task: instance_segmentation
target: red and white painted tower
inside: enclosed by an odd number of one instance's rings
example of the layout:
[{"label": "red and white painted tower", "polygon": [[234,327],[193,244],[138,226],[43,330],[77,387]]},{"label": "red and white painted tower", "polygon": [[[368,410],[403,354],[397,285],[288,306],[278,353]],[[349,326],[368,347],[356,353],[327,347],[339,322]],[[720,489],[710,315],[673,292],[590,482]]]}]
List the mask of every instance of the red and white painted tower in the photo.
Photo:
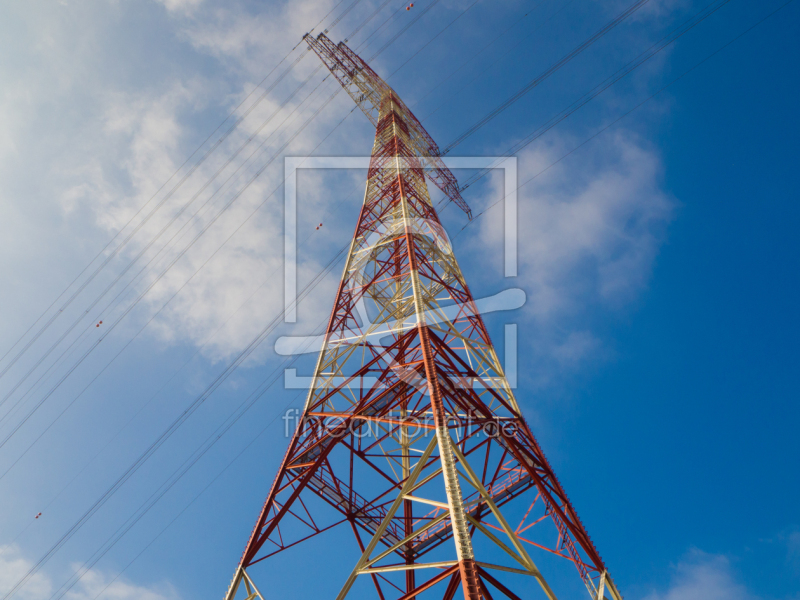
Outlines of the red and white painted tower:
[{"label": "red and white painted tower", "polygon": [[[426,176],[469,214],[454,177],[438,157],[438,147],[396,93],[361,59],[343,43],[336,45],[324,35],[304,38],[374,124],[376,132],[364,200],[302,416],[228,589],[226,600],[262,598],[254,565],[319,535],[353,537],[359,556],[349,573],[342,573],[337,599],[372,596],[405,600],[439,597],[492,600],[494,594],[520,600],[514,584],[531,576],[550,600],[557,597],[534,558],[572,562],[592,599],[621,600],[602,560],[521,413],[427,190]],[[304,572],[314,572],[298,553]]]}]

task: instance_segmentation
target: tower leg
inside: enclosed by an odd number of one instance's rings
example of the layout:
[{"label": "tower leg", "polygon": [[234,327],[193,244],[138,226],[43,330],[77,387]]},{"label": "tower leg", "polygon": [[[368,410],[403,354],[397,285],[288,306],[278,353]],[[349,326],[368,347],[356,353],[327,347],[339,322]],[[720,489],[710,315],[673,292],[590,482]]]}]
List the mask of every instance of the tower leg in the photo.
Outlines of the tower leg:
[{"label": "tower leg", "polygon": [[257,600],[255,599],[266,600],[260,592],[242,566],[238,567],[224,600],[234,600],[241,584],[244,583],[247,595],[245,600]]},{"label": "tower leg", "polygon": [[236,571],[226,594],[224,600],[232,600],[234,599],[242,580],[242,568],[243,567],[239,566]]}]

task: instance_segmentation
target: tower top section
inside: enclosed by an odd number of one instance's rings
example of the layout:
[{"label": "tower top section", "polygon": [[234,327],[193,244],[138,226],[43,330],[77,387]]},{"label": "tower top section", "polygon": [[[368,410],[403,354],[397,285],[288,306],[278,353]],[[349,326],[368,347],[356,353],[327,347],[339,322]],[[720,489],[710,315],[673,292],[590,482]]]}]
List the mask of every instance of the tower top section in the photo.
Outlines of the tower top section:
[{"label": "tower top section", "polygon": [[471,211],[466,201],[462,198],[456,178],[444,164],[440,155],[440,149],[420,122],[392,88],[360,57],[343,42],[336,44],[323,33],[315,37],[307,33],[304,38],[310,49],[315,52],[374,126],[378,125],[381,104],[391,98],[395,105],[395,109],[401,112],[400,116],[408,126],[410,149],[419,159],[429,179],[439,188],[472,219]]}]

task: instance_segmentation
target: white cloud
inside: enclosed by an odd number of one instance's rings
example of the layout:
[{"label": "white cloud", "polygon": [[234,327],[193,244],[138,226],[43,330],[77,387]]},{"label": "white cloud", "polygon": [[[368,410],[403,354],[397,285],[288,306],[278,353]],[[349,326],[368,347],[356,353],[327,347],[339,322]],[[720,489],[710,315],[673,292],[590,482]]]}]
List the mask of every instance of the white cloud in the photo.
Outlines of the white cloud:
[{"label": "white cloud", "polygon": [[787,561],[796,574],[800,574],[800,531],[793,531],[786,536],[787,554]]},{"label": "white cloud", "polygon": [[648,595],[644,600],[757,600],[756,596],[752,595],[743,585],[737,582],[731,569],[730,562],[726,557],[717,555],[710,555],[695,549],[674,567],[669,589],[659,592],[654,592]]},{"label": "white cloud", "polygon": [[[673,217],[675,202],[661,187],[662,165],[658,154],[631,132],[620,131],[601,138],[586,149],[547,169],[578,142],[561,136],[523,152],[519,158],[519,184],[544,171],[520,190],[518,229],[519,281],[527,290],[529,299],[523,311],[536,335],[525,337],[535,341],[534,351],[538,361],[545,361],[548,369],[575,371],[592,358],[609,356],[605,343],[592,329],[594,314],[608,315],[631,306],[647,286],[655,259],[664,240],[666,228]],[[487,213],[480,232],[485,245],[493,250],[489,253],[482,251],[481,256],[502,257],[502,210],[499,206]],[[505,194],[499,175],[491,197],[496,198]]]},{"label": "white cloud", "polygon": [[[225,358],[242,349],[282,308],[283,247],[282,192],[283,161],[281,156],[245,190],[244,184],[288,136],[283,130],[271,139],[270,134],[298,103],[280,110],[269,126],[260,133],[231,164],[226,165],[225,157],[233,154],[259,126],[261,120],[281,107],[274,100],[266,99],[251,116],[166,203],[134,239],[124,254],[128,259],[146,247],[144,243],[168,225],[167,231],[146,253],[136,271],[163,249],[135,289],[141,291],[208,226],[205,232],[145,297],[143,305],[152,313],[163,306],[176,292],[181,291],[151,328],[163,340],[201,345],[236,312],[236,316],[215,337],[206,354],[215,359]],[[109,235],[120,229],[177,168],[178,143],[184,132],[183,122],[191,111],[183,85],[142,101],[128,96],[114,99],[107,108],[104,133],[97,140],[96,158],[68,174],[79,183],[67,190],[63,203],[73,208],[79,196]],[[293,150],[311,146],[321,128],[330,127],[330,120],[323,117],[294,141]],[[309,178],[314,185],[302,198],[305,207],[327,201],[317,180]],[[306,259],[299,267],[301,284],[322,268],[315,258]],[[250,163],[246,160],[266,138],[268,142]],[[293,126],[303,122],[310,111],[304,106]],[[181,178],[180,174],[157,196],[159,200]],[[219,175],[206,190],[201,185],[219,171]],[[173,225],[169,224],[183,206],[189,206]],[[238,309],[258,289],[257,298]],[[226,208],[240,191],[242,195]],[[328,307],[316,306],[326,314]],[[252,213],[249,221],[238,229]]]},{"label": "white cloud", "polygon": [[[566,161],[523,189],[520,200],[520,272],[529,296],[526,314],[541,331],[539,352],[561,370],[573,371],[593,357],[609,355],[604,341],[581,316],[589,306],[612,310],[629,305],[645,287],[674,203],[659,190],[660,161],[655,153],[629,132],[607,137],[601,147]],[[242,97],[213,96],[215,90],[230,89],[229,73],[205,72],[190,79],[179,77],[133,90],[113,89],[96,98],[101,125],[81,136],[77,149],[49,164],[46,195],[55,200],[66,218],[82,219],[83,237],[100,245],[128,221],[174,171],[191,148],[197,129],[196,116],[217,102],[238,102]],[[280,182],[283,167],[278,160],[200,239],[145,298],[141,320],[163,305],[201,266],[203,271],[185,287],[151,329],[163,340],[201,344],[270,276],[274,276],[216,337],[207,354],[217,360],[235,353],[282,308],[282,200],[280,191],[207,265],[203,265],[245,218]],[[173,23],[194,48],[234,67],[237,90],[247,90],[303,33],[333,6],[332,0],[314,0],[268,7],[267,12],[252,16],[239,4],[212,6],[208,3],[161,0],[171,10],[197,8],[188,18]],[[280,87],[154,217],[136,238],[145,241],[168,223],[180,208],[280,103]],[[236,187],[224,190],[195,218],[188,220],[250,152],[248,148],[145,255],[148,261],[183,224],[185,229],[155,264],[166,265],[221,209]],[[310,150],[343,114],[334,103],[295,141],[288,152],[299,154]],[[555,142],[521,154],[520,181],[549,164],[572,142],[558,137]],[[307,256],[300,266],[300,286],[328,260],[327,247]],[[322,286],[300,314],[327,314],[330,307],[330,290]],[[330,194],[322,194],[319,180],[304,191],[315,214],[330,206]],[[320,64],[312,57],[301,62],[285,82],[284,94]],[[492,212],[479,234],[502,256],[495,230],[500,211]],[[258,144],[297,104],[302,95],[292,101],[254,141]],[[65,88],[73,88],[80,74],[64,69],[59,74]],[[340,149],[346,152],[361,140],[351,135],[341,137]],[[131,258],[145,246],[135,240],[123,256]],[[286,138],[281,132],[266,147],[275,149]],[[63,32],[51,23],[49,37],[62,38]],[[326,237],[338,222],[326,216]],[[13,153],[16,136],[10,136],[6,152]],[[343,94],[336,100],[349,108],[350,100]],[[306,106],[295,127],[311,112]],[[353,223],[343,224],[349,235]],[[147,283],[134,286],[140,292]]]},{"label": "white cloud", "polygon": [[[71,238],[77,237],[97,248],[119,231],[173,174],[197,141],[196,116],[218,101],[229,101],[213,92],[223,88],[213,76],[194,75],[139,89],[114,89],[95,95],[91,126],[78,122],[81,132],[68,151],[45,163],[41,198],[42,212],[80,223],[81,231],[71,230]],[[269,197],[282,180],[284,160],[281,155],[209,229],[143,300],[139,315],[140,324],[167,301],[197,270],[202,269],[150,329],[161,340],[199,345],[207,340],[268,277],[272,278],[217,336],[207,352],[213,359],[224,358],[240,350],[266,322],[283,308],[282,190]],[[296,97],[281,109],[282,87],[260,103],[247,119],[166,203],[143,228],[113,264],[117,270],[140,251],[147,250],[143,258],[128,274],[132,275],[164,248],[141,282],[135,284],[127,300],[144,288],[211,220],[264,162],[331,92],[332,82],[328,82],[295,115],[290,114],[322,78],[321,74]],[[340,118],[335,102],[296,139],[284,154],[309,152]],[[35,88],[18,85],[15,94],[1,96],[12,114],[35,113],[23,104]],[[311,59],[307,59],[281,84],[290,90],[305,78]],[[266,199],[266,204],[208,264],[203,265],[247,217]],[[12,131],[0,152],[15,153],[15,140],[33,137],[27,131]],[[305,190],[305,206],[329,201],[317,187]],[[300,265],[300,284],[321,268],[313,258]],[[149,250],[144,245],[188,204],[188,208]],[[176,184],[182,172],[167,185],[134,222],[134,226]],[[256,137],[228,166],[224,163],[252,134]],[[236,173],[249,155],[268,138],[263,151]],[[272,50],[283,47],[274,38],[258,41]],[[24,202],[10,195],[5,199],[13,210]],[[221,175],[205,190],[200,187],[221,168]],[[0,130],[18,125],[0,116]],[[9,263],[5,270],[25,272],[25,268]],[[31,176],[15,173],[10,178],[34,181]],[[275,112],[275,116],[261,132],[255,131]],[[316,295],[307,301],[304,315],[315,301]],[[249,22],[237,11],[236,23]],[[4,238],[11,246],[14,232]],[[98,306],[114,297],[119,287]],[[42,221],[34,221],[41,235]],[[230,176],[231,181],[212,197]],[[183,228],[166,249],[164,245]],[[289,127],[278,128],[286,119]],[[36,126],[33,115],[28,126]],[[330,308],[318,306],[325,314]],[[70,74],[61,74],[69,82]],[[53,291],[41,295],[52,297]]]},{"label": "white cloud", "polygon": [[[274,65],[283,57],[286,50],[295,46],[302,38],[336,3],[331,0],[298,0],[290,3],[265,5],[260,6],[258,13],[254,14],[235,4],[225,8],[218,7],[187,24],[183,30],[183,34],[197,50],[218,58],[236,70],[260,79],[264,72],[265,65]],[[309,65],[303,65],[301,69],[308,69]]]},{"label": "white cloud", "polygon": [[556,345],[552,350],[552,356],[565,368],[572,368],[576,365],[580,364],[593,354],[601,351],[601,341],[588,331],[572,331],[563,342]]},{"label": "white cloud", "polygon": [[160,4],[164,5],[167,10],[171,12],[190,12],[201,4],[204,0],[155,0]]},{"label": "white cloud", "polygon": [[[660,19],[669,17],[672,13],[682,11],[691,6],[690,0],[650,0],[635,12],[630,21],[639,21],[647,19]],[[631,6],[632,1],[628,0],[618,0],[611,2],[603,1],[602,6],[610,13],[616,15]]]},{"label": "white cloud", "polygon": [[[32,565],[29,561],[22,557],[18,549],[14,546],[0,546],[0,590],[4,592],[11,589],[21,577],[25,575]],[[52,591],[52,585],[49,579],[41,572],[34,575],[17,596],[22,600],[36,600],[49,597]]]},{"label": "white cloud", "polygon": [[185,83],[179,81],[162,93],[147,92],[133,93],[116,92],[107,94],[98,107],[102,115],[102,127],[84,141],[82,150],[64,158],[52,174],[56,191],[55,197],[67,212],[83,207],[90,210],[101,230],[115,233],[121,229],[144,203],[170,178],[178,167],[177,158],[183,150],[185,129],[181,121],[197,108],[193,99],[202,95],[202,85],[198,81]]},{"label": "white cloud", "polygon": [[[105,573],[95,570],[90,570],[83,577],[64,597],[70,600],[92,600],[102,593],[102,597],[107,600],[175,600],[181,597],[170,584],[165,583],[150,587],[137,585],[123,578],[112,581],[112,577]],[[0,546],[0,592],[7,592],[32,568],[32,562],[25,558],[16,546]],[[56,585],[49,575],[39,570],[14,597],[20,600],[45,600],[51,597]]]}]

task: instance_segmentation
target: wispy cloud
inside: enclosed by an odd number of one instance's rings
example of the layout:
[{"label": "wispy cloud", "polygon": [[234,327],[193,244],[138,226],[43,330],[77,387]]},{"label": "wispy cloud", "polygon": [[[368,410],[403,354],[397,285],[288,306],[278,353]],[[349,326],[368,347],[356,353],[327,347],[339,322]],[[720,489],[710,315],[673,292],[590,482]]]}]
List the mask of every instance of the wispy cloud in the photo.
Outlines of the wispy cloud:
[{"label": "wispy cloud", "polygon": [[197,8],[204,0],[155,0],[163,5],[169,11],[174,13],[179,12],[185,13],[190,12]]},{"label": "wispy cloud", "polygon": [[787,550],[787,562],[793,570],[795,574],[800,575],[800,531],[795,530],[786,535],[785,539]]},{"label": "wispy cloud", "polygon": [[647,596],[644,600],[757,600],[757,596],[752,595],[741,583],[737,582],[731,568],[730,561],[724,556],[706,554],[696,549],[691,552],[673,568],[673,573],[669,587],[662,591],[655,591]]},{"label": "wispy cloud", "polygon": [[[327,13],[333,2],[302,2],[305,18],[281,4],[254,20],[242,6],[210,7],[202,3],[167,1],[163,3],[176,14],[175,29],[190,39],[199,61],[208,61],[207,54],[218,56],[220,65],[238,64],[240,94],[218,93],[231,88],[227,70],[208,68],[149,82],[149,86],[103,86],[87,76],[85,56],[68,62],[57,56],[60,45],[47,40],[62,40],[69,26],[55,18],[42,24],[42,40],[36,46],[54,72],[8,76],[0,97],[0,134],[0,166],[0,175],[5,183],[0,199],[15,214],[13,231],[0,226],[0,247],[9,247],[0,261],[0,271],[6,281],[24,280],[45,289],[38,296],[52,298],[56,291],[42,267],[54,268],[52,262],[30,265],[14,256],[36,257],[25,245],[63,230],[78,255],[84,245],[89,251],[78,257],[63,252],[59,257],[69,264],[83,263],[117,233],[171,176],[208,130],[206,114],[216,115],[238,103],[289,48],[300,40],[302,25]],[[301,63],[143,227],[112,266],[118,269],[141,251],[145,254],[123,283],[152,258],[154,262],[128,292],[128,301],[147,288],[159,272],[208,226],[208,230],[146,296],[132,317],[143,323],[184,285],[202,267],[201,271],[148,330],[159,341],[201,345],[258,289],[260,294],[218,333],[205,352],[213,359],[225,358],[241,349],[259,329],[282,309],[282,195],[283,155],[278,159],[212,224],[226,204],[329,94],[331,85],[323,86],[296,114],[291,113],[323,77],[320,73],[298,96],[280,107],[289,92],[319,64],[307,59]],[[294,140],[285,153],[306,154],[341,118],[335,103]],[[76,105],[54,134],[42,120],[51,82],[56,75],[64,106]],[[330,199],[318,178],[302,176],[304,208]],[[54,156],[35,154],[28,146],[45,133],[55,147],[66,148]],[[301,258],[300,279],[306,281],[322,267],[313,256]],[[248,216],[263,202],[267,202],[212,260],[206,262]],[[144,244],[169,223],[188,202],[189,206],[150,249]],[[177,183],[182,172],[147,206],[134,225]],[[79,83],[96,90],[87,106],[78,95]],[[0,290],[2,305],[10,307],[20,293]],[[228,166],[224,162],[252,135],[254,140]],[[328,218],[328,226],[317,238],[329,236],[336,219]],[[264,149],[245,165],[246,158],[264,141]],[[205,190],[200,187],[220,170],[219,176]],[[0,324],[0,337],[15,323]],[[263,130],[256,132],[273,112],[275,116]],[[93,24],[99,27],[106,15],[100,13]],[[32,271],[40,275],[35,281],[25,276]],[[24,159],[23,169],[15,161],[20,154]],[[316,303],[316,296],[308,298],[307,308]],[[97,315],[111,323],[114,317]],[[37,230],[35,237],[25,227]]]},{"label": "wispy cloud", "polygon": [[[102,593],[105,598],[117,600],[176,600],[180,597],[170,584],[163,584],[151,587],[137,585],[123,578],[114,581],[105,573],[91,569],[65,597],[71,600],[92,600]],[[33,564],[25,557],[16,546],[0,546],[0,592],[7,592],[22,577],[27,573]],[[40,571],[30,579],[26,586],[15,596],[21,600],[45,600],[50,597],[55,589],[54,583],[46,573]]]},{"label": "wispy cloud", "polygon": [[282,52],[298,43],[304,34],[337,4],[331,0],[299,0],[295,2],[260,5],[258,12],[251,12],[241,4],[233,3],[223,8],[219,6],[200,11],[193,18],[182,25],[182,35],[199,51],[213,56],[243,74],[258,77],[263,75],[265,65],[274,64],[282,58]]},{"label": "wispy cloud", "polygon": [[[519,280],[530,296],[523,315],[536,335],[526,336],[541,367],[541,384],[563,369],[572,373],[593,359],[609,357],[607,343],[593,328],[596,319],[630,307],[647,287],[656,257],[665,239],[667,227],[673,217],[677,201],[661,188],[662,164],[657,152],[635,134],[623,130],[603,137],[579,154],[547,169],[577,143],[566,136],[558,136],[522,153],[519,158],[519,183],[541,173],[519,191]],[[503,209],[499,206],[487,213],[479,235],[492,252],[475,253],[474,259],[482,261],[485,267],[497,266],[498,261],[488,262],[485,257],[502,257]],[[498,177],[489,199],[503,196],[502,180]]]}]

